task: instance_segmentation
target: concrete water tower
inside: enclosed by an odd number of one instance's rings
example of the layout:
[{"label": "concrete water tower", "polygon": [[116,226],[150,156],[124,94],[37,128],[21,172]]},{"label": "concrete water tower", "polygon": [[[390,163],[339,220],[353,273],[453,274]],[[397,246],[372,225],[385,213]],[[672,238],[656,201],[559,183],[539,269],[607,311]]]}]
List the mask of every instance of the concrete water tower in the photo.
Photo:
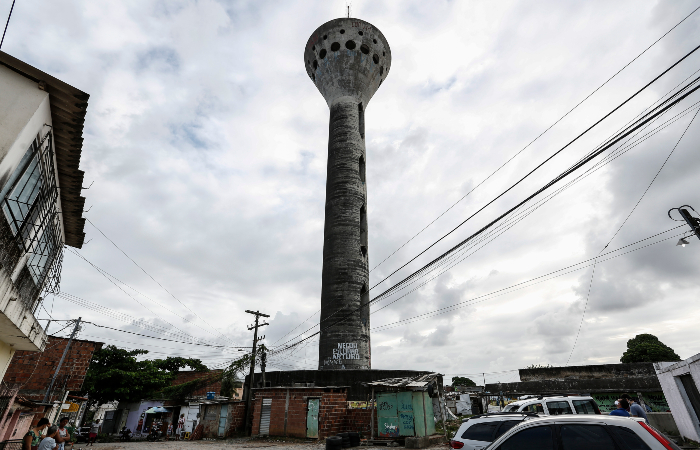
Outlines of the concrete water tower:
[{"label": "concrete water tower", "polygon": [[391,53],[387,40],[377,28],[365,21],[351,18],[331,20],[318,28],[307,42],[304,57],[307,73],[325,99],[330,110],[321,301],[321,330],[319,348],[319,369],[371,369],[369,306],[360,307],[369,301],[367,194],[365,178],[366,161],[364,113],[370,100],[388,74],[391,63]]}]

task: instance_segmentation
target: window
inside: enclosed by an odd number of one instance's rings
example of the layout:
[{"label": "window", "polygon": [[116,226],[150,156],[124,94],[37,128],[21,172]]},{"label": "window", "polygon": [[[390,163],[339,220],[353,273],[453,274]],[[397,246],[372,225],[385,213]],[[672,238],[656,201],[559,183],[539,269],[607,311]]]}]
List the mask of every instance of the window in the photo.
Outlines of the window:
[{"label": "window", "polygon": [[522,410],[522,412],[544,413],[544,409],[542,404],[540,403],[535,403],[537,404],[533,404],[525,406]]},{"label": "window", "polygon": [[366,180],[366,166],[364,156],[360,156],[359,161],[359,176],[360,180],[364,183]]},{"label": "window", "polygon": [[358,126],[360,135],[363,140],[365,139],[365,124],[364,115],[363,104],[359,102],[358,107]]},{"label": "window", "polygon": [[503,421],[496,432],[493,439],[495,440],[496,439],[515,426],[521,422],[520,420],[510,420],[508,421]]},{"label": "window", "polygon": [[633,431],[629,428],[616,426],[608,426],[608,430],[618,437],[618,443],[620,443],[623,450],[651,450],[649,446]]},{"label": "window", "polygon": [[552,428],[549,426],[542,426],[538,427],[533,427],[516,433],[499,446],[498,450],[553,450]]},{"label": "window", "polygon": [[691,406],[695,413],[697,418],[700,419],[700,393],[691,374],[686,374],[678,377],[686,393],[687,397],[690,402],[689,408]]},{"label": "window", "polygon": [[519,405],[511,404],[505,407],[503,411],[505,412],[512,411],[516,411],[518,406]]},{"label": "window", "polygon": [[364,258],[367,254],[368,241],[367,228],[367,218],[366,209],[364,205],[360,208],[360,251]]},{"label": "window", "polygon": [[562,446],[562,450],[587,450],[591,449],[602,450],[616,450],[615,444],[612,438],[606,431],[604,426],[598,425],[563,425],[560,430]]},{"label": "window", "polygon": [[481,441],[486,442],[492,442],[494,433],[500,422],[492,421],[488,422],[477,423],[468,428],[462,435],[462,439],[471,440]]},{"label": "window", "polygon": [[550,415],[572,414],[572,411],[568,402],[566,401],[557,401],[553,402],[547,402],[547,408]]},{"label": "window", "polygon": [[4,200],[2,206],[3,212],[15,236],[20,230],[25,222],[31,221],[30,212],[40,192],[42,185],[41,168],[39,164],[38,154],[35,150],[35,146],[33,144],[29,149],[1,192]]},{"label": "window", "polygon": [[596,403],[592,400],[574,400],[572,401],[575,410],[577,414],[600,414],[600,411]]}]

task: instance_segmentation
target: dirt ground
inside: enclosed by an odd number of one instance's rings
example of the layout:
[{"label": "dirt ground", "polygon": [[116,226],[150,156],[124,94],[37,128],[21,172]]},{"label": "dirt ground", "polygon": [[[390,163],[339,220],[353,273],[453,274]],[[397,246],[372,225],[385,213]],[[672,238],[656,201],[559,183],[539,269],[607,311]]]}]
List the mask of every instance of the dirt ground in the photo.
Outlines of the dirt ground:
[{"label": "dirt ground", "polygon": [[172,441],[150,442],[144,441],[132,442],[98,443],[93,446],[86,447],[85,444],[75,444],[73,450],[116,450],[187,450],[191,449],[212,450],[258,449],[281,450],[324,450],[324,442],[285,441],[272,439],[268,440],[240,438],[242,439],[216,440],[184,441]]}]

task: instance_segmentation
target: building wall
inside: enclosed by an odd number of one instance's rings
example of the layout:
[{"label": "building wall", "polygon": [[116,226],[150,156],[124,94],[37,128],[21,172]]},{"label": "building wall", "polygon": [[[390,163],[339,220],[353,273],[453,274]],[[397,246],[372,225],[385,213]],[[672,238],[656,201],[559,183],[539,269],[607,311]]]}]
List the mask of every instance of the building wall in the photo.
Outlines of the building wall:
[{"label": "building wall", "polygon": [[[178,372],[176,377],[172,384],[173,386],[204,378],[215,376],[223,372],[223,369],[218,369],[207,372],[183,371]],[[217,396],[221,394],[221,380],[213,382],[198,390],[192,393],[191,396],[195,397],[200,396],[205,396],[207,392],[215,392]]]},{"label": "building wall", "polygon": [[[39,401],[43,400],[44,395],[68,342],[69,339],[49,336],[45,351],[41,352],[25,351],[16,351],[2,381],[8,385],[23,384],[20,394],[29,399]],[[66,358],[57,378],[56,387],[52,400],[56,400],[60,394],[63,386],[63,382],[67,379],[66,389],[70,391],[80,391],[90,362],[94,351],[101,348],[103,344],[97,342],[74,339],[68,352]]]},{"label": "building wall", "polygon": [[580,380],[593,379],[626,378],[643,377],[654,377],[656,374],[652,363],[632,363],[624,364],[610,364],[562,367],[551,367],[528,369],[520,369],[519,372],[521,382],[548,380],[555,380],[576,379]]},{"label": "building wall", "polygon": [[275,389],[256,389],[253,404],[253,415],[252,434],[257,436],[260,432],[260,418],[263,398],[271,398],[270,436],[306,437],[307,410],[307,403],[309,398],[320,398],[319,417],[319,438],[323,438],[337,434],[344,431],[347,408],[347,394],[344,388],[279,388]]},{"label": "building wall", "polygon": [[660,383],[679,431],[683,437],[696,441],[700,441],[700,420],[690,403],[684,388],[680,380],[679,376],[690,374],[699,391],[700,389],[700,354],[697,354],[685,360],[675,363],[653,363]]}]

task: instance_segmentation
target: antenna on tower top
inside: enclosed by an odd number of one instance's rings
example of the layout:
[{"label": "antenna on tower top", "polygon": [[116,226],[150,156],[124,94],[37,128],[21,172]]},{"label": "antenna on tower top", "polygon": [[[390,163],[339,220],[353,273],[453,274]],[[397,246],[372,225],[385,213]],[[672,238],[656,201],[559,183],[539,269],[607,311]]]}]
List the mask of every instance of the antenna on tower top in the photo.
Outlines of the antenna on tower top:
[{"label": "antenna on tower top", "polygon": [[350,7],[349,5],[347,6],[348,14],[347,12],[348,16],[346,17],[350,18]]}]

